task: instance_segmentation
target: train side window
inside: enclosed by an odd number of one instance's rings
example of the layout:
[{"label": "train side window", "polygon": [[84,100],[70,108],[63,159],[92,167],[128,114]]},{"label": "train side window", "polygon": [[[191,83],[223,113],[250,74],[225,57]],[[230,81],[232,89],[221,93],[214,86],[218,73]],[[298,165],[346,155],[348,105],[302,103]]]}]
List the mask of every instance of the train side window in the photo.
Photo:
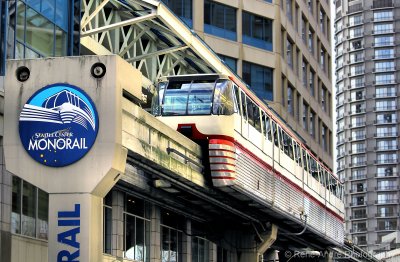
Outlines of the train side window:
[{"label": "train side window", "polygon": [[[213,102],[212,107],[213,105],[213,114],[216,115],[232,115],[234,112],[234,98],[232,95],[232,82],[224,79],[219,79],[215,85]],[[205,99],[204,99],[202,97],[198,98],[203,104]]]},{"label": "train side window", "polygon": [[280,126],[278,124],[277,127],[278,125],[277,131],[278,129],[278,135],[279,141],[278,139],[279,143],[279,147],[283,152],[284,150],[284,146],[282,130]]},{"label": "train side window", "polygon": [[310,162],[310,170],[313,177],[318,181],[319,181],[318,174],[318,172],[316,162],[314,158],[310,156],[309,158]]},{"label": "train side window", "polygon": [[271,121],[268,115],[266,115],[265,121],[265,125],[266,135],[268,139],[268,140],[272,142],[272,135],[271,131],[272,133],[271,126]]},{"label": "train side window", "polygon": [[244,92],[240,92],[241,96],[241,102],[242,114],[243,118],[247,121],[247,117],[246,102],[246,94],[245,96]]},{"label": "train side window", "polygon": [[247,112],[248,120],[250,125],[254,126],[254,115],[253,104],[251,100],[247,97],[246,98],[247,108]]},{"label": "train side window", "polygon": [[305,149],[302,149],[303,155],[303,159],[302,157],[303,162],[304,170],[308,172],[308,161],[307,157],[308,155]]},{"label": "train side window", "polygon": [[292,159],[294,159],[293,146],[293,142],[292,138],[288,135],[287,134],[287,139],[288,149],[289,157]]},{"label": "train side window", "polygon": [[240,114],[239,106],[240,102],[239,97],[239,91],[237,85],[233,84],[234,100],[235,100],[234,111],[235,113],[239,113]]},{"label": "train side window", "polygon": [[273,120],[272,122],[272,129],[274,142],[275,146],[279,147],[279,145],[277,125]]},{"label": "train side window", "polygon": [[261,126],[260,111],[259,107],[254,103],[252,103],[253,105],[253,112],[254,126],[260,133],[261,131]]},{"label": "train side window", "polygon": [[301,168],[302,166],[301,151],[300,145],[296,142],[295,143],[295,157],[296,161]]}]

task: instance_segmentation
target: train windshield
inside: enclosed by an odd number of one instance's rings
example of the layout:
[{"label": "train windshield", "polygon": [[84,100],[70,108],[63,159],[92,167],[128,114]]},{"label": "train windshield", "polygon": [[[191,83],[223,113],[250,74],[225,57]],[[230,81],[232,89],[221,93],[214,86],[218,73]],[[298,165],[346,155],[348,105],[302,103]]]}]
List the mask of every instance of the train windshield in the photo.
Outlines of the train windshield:
[{"label": "train windshield", "polygon": [[[184,115],[198,115],[221,114],[225,115],[233,113],[233,96],[231,84],[229,80],[221,79],[216,81],[180,81],[160,82],[158,89],[158,97],[157,97],[153,103],[153,113],[157,115],[169,116]],[[154,102],[158,105],[154,106]]]}]

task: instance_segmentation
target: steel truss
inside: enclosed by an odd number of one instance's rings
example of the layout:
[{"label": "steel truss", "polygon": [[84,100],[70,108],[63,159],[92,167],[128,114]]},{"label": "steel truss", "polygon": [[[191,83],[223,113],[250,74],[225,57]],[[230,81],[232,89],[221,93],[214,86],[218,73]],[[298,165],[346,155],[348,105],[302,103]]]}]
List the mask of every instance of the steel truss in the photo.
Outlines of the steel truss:
[{"label": "steel truss", "polygon": [[200,73],[217,73],[233,75],[231,71],[205,43],[171,11],[161,2],[152,0],[82,0],[81,37],[81,45],[91,53],[99,55],[112,54],[117,54],[141,71],[144,77],[148,80],[144,84],[149,86],[156,82],[160,76]]}]

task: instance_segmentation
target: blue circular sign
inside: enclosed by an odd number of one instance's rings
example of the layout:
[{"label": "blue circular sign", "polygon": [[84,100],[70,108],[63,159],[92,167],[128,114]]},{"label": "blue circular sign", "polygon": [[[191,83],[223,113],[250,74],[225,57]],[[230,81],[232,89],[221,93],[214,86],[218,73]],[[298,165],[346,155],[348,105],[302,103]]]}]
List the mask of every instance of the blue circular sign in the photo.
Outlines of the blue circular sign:
[{"label": "blue circular sign", "polygon": [[24,106],[20,114],[19,123],[19,132],[21,141],[25,149],[32,158],[44,165],[54,167],[61,167],[69,165],[79,160],[90,150],[96,139],[99,125],[97,112],[93,102],[87,94],[77,87],[65,84],[54,84],[45,87],[36,92],[27,102]]}]

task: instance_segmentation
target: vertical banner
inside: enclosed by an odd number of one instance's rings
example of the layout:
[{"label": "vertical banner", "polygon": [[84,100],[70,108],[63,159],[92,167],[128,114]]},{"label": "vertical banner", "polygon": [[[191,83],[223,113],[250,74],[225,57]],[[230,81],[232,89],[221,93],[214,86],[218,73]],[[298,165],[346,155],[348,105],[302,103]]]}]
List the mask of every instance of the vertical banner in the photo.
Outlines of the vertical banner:
[{"label": "vertical banner", "polygon": [[89,194],[50,194],[49,199],[49,261],[64,262],[81,262],[102,261],[102,215],[102,198]]}]

